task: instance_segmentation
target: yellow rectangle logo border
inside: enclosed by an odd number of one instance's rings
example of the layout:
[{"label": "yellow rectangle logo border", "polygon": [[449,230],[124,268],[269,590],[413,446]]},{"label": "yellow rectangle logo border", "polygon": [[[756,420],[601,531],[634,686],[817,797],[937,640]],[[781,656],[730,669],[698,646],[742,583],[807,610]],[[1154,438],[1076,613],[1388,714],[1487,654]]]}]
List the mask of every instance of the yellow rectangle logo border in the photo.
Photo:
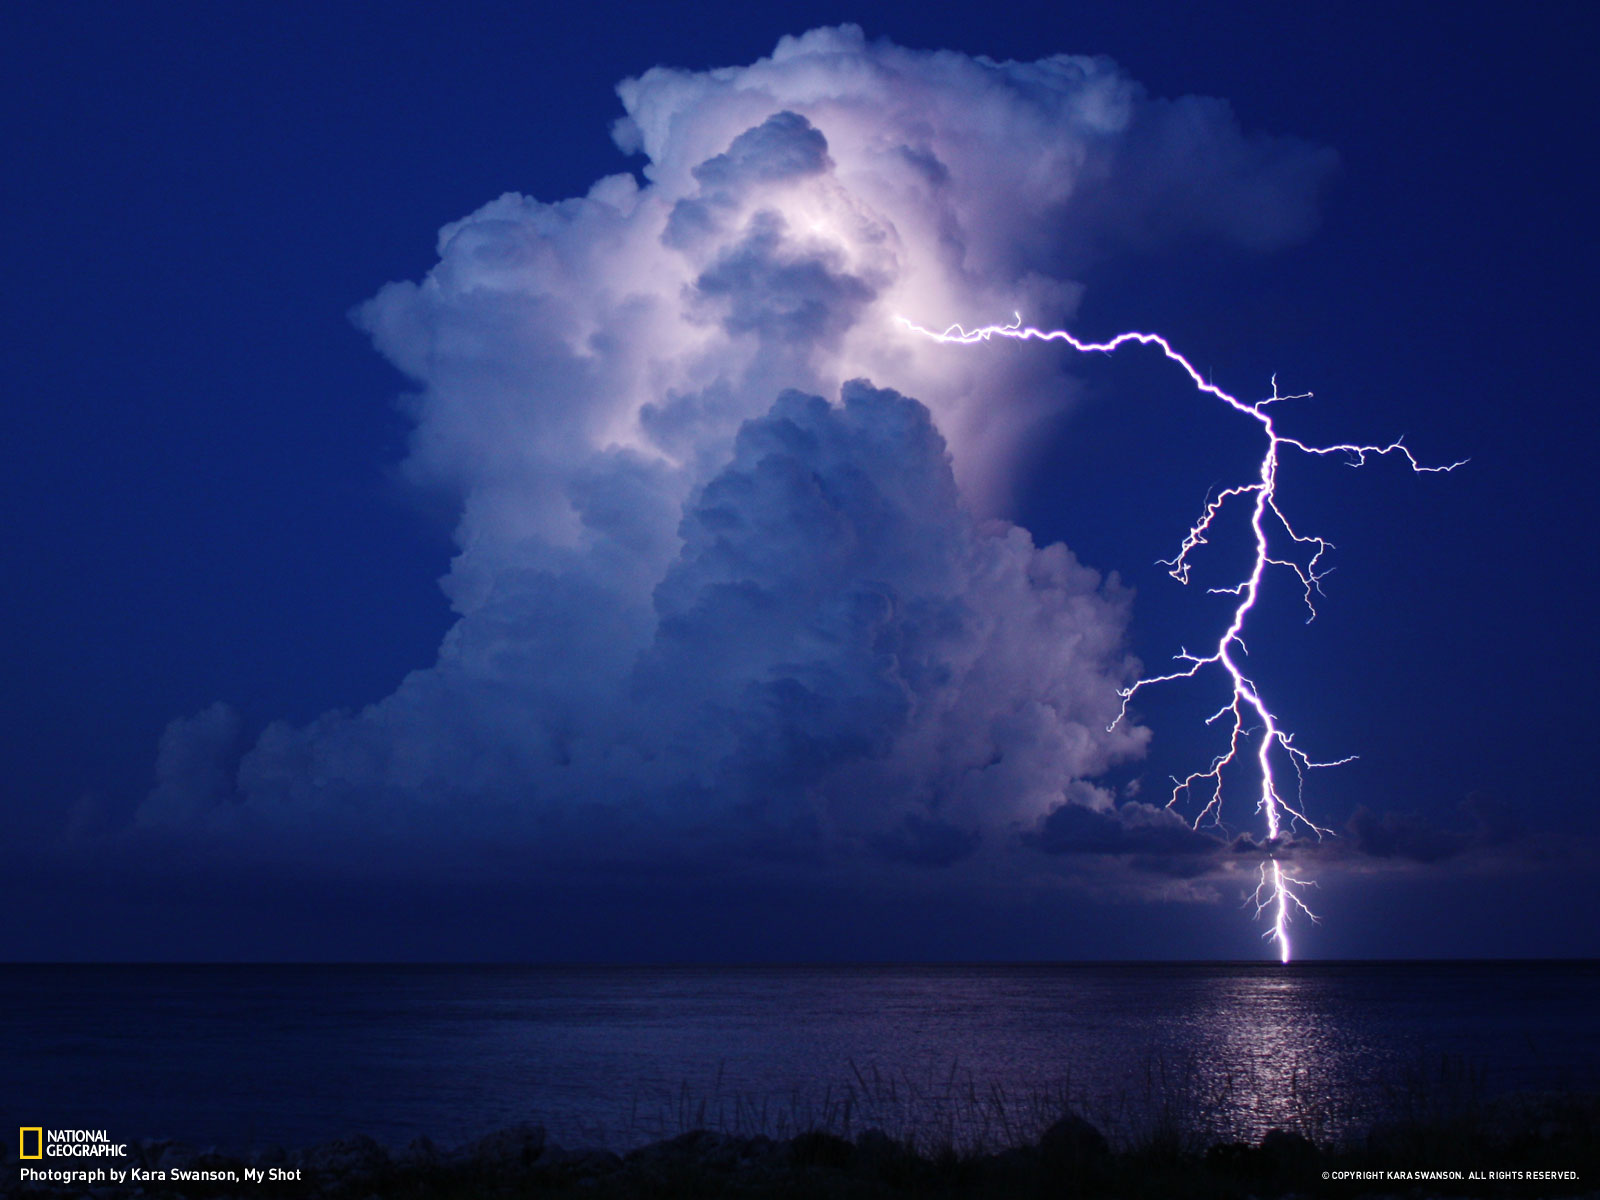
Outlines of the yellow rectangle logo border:
[{"label": "yellow rectangle logo border", "polygon": [[[20,1127],[19,1138],[19,1159],[30,1160],[37,1160],[42,1159],[43,1131],[42,1127]],[[36,1133],[38,1139],[36,1143],[37,1152],[31,1155],[26,1153],[26,1135],[30,1132]]]}]

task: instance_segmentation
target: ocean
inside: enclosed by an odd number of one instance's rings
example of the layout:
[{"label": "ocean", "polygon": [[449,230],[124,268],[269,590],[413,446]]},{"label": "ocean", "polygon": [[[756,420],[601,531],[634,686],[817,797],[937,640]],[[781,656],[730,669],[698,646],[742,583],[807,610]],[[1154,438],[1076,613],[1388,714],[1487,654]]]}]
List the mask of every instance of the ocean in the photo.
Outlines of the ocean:
[{"label": "ocean", "polygon": [[0,1090],[18,1125],[105,1130],[114,1142],[154,1136],[233,1151],[310,1145],[359,1133],[397,1149],[419,1135],[453,1146],[520,1122],[540,1122],[561,1145],[624,1148],[699,1126],[779,1135],[818,1122],[850,1134],[875,1126],[901,1137],[992,1145],[1029,1136],[1068,1103],[1115,1137],[1134,1137],[1166,1121],[1214,1140],[1257,1139],[1271,1127],[1293,1127],[1323,1139],[1353,1136],[1381,1117],[1460,1104],[1509,1090],[1600,1089],[1600,962],[636,967],[297,965],[11,965],[0,967]]}]

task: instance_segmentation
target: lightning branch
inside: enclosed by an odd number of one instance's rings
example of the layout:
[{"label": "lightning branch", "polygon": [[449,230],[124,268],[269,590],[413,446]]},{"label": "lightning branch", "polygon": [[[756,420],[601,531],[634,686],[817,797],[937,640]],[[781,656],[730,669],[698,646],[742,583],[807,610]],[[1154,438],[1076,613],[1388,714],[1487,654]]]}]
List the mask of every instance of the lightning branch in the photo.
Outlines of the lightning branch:
[{"label": "lightning branch", "polygon": [[[1168,808],[1199,793],[1205,800],[1192,825],[1221,824],[1224,770],[1250,757],[1252,739],[1259,787],[1255,807],[1265,826],[1264,857],[1252,898],[1258,917],[1267,916],[1271,926],[1264,932],[1286,964],[1292,956],[1288,925],[1298,912],[1316,921],[1301,892],[1312,883],[1289,873],[1281,857],[1291,844],[1286,837],[1301,830],[1320,838],[1331,833],[1304,814],[1303,790],[1307,771],[1351,762],[1355,756],[1319,762],[1297,747],[1243,668],[1245,624],[1258,599],[1263,578],[1269,566],[1291,571],[1300,583],[1310,622],[1327,568],[1323,560],[1333,545],[1321,537],[1297,531],[1278,503],[1277,482],[1282,452],[1341,457],[1352,467],[1364,466],[1370,456],[1398,456],[1416,473],[1449,472],[1467,460],[1440,466],[1424,466],[1399,439],[1385,445],[1346,443],[1316,446],[1279,432],[1268,407],[1283,401],[1310,398],[1310,393],[1280,396],[1274,376],[1272,395],[1251,404],[1242,401],[1208,381],[1159,334],[1126,331],[1104,342],[1084,342],[1065,330],[1045,331],[1022,325],[1020,313],[1012,323],[968,330],[956,324],[938,333],[898,317],[905,328],[941,343],[970,344],[999,338],[1064,342],[1080,353],[1111,353],[1131,343],[1154,347],[1185,372],[1195,387],[1258,423],[1266,441],[1257,479],[1224,489],[1208,502],[1172,559],[1160,561],[1180,584],[1189,584],[1192,552],[1207,544],[1222,511],[1239,503],[1249,507],[1255,554],[1247,575],[1232,586],[1208,588],[1209,592],[1237,597],[1231,619],[1207,654],[1181,650],[1170,673],[1142,677],[1120,691],[1121,707],[1108,732],[1124,719],[1135,696],[1145,688],[1197,677],[1207,666],[1221,669],[1229,684],[1229,698],[1205,723],[1226,726],[1226,745],[1205,767],[1175,781]],[[1294,775],[1292,800],[1281,767],[1286,761]]]}]

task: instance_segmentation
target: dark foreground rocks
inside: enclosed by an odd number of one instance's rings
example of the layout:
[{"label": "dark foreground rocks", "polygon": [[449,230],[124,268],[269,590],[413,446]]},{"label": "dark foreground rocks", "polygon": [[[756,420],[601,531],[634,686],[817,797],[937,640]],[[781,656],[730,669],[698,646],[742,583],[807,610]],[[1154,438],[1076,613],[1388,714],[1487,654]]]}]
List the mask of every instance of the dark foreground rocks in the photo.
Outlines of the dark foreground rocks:
[{"label": "dark foreground rocks", "polygon": [[1258,1144],[1226,1143],[1195,1149],[1170,1134],[1150,1138],[1142,1145],[1116,1150],[1093,1124],[1071,1113],[1052,1124],[1035,1142],[991,1153],[919,1152],[875,1129],[850,1139],[818,1130],[781,1140],[698,1130],[622,1153],[557,1147],[536,1124],[505,1129],[463,1147],[443,1151],[423,1137],[394,1153],[368,1137],[347,1138],[292,1153],[274,1148],[244,1159],[158,1141],[139,1142],[119,1168],[131,1172],[126,1183],[90,1187],[19,1183],[17,1160],[10,1162],[2,1194],[22,1196],[212,1200],[423,1200],[472,1197],[725,1198],[1052,1197],[1193,1197],[1236,1200],[1294,1197],[1578,1197],[1600,1200],[1600,1095],[1529,1096],[1462,1118],[1380,1124],[1358,1145],[1329,1149],[1291,1131],[1272,1130]]}]

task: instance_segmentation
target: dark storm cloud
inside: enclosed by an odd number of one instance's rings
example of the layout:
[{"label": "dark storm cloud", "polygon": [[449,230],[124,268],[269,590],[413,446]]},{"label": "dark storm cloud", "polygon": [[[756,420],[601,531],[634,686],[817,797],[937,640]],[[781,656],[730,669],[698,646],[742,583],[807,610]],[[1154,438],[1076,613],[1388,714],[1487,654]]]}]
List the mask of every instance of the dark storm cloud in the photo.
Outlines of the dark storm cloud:
[{"label": "dark storm cloud", "polygon": [[1081,787],[1019,838],[1025,847],[1068,862],[1114,857],[1133,872],[1169,879],[1254,881],[1257,866],[1274,858],[1287,863],[1315,864],[1319,877],[1332,878],[1332,872],[1369,870],[1380,862],[1411,871],[1436,869],[1458,860],[1513,868],[1518,853],[1500,854],[1519,843],[1526,833],[1507,805],[1475,793],[1460,806],[1465,821],[1450,827],[1402,810],[1379,813],[1359,806],[1341,834],[1315,832],[1302,827],[1271,842],[1259,842],[1249,833],[1233,834],[1217,826],[1194,827],[1173,810],[1136,802],[1115,805],[1103,790]]},{"label": "dark storm cloud", "polygon": [[1053,855],[1127,856],[1133,869],[1153,874],[1185,878],[1203,875],[1234,849],[1224,838],[1194,829],[1174,811],[1132,801],[1109,809],[1068,802],[1053,809],[1035,830],[1023,834],[1023,845]]},{"label": "dark storm cloud", "polygon": [[1397,811],[1376,814],[1365,806],[1357,807],[1346,827],[1354,852],[1371,858],[1409,860],[1417,863],[1430,864],[1448,860],[1469,852],[1506,846],[1522,837],[1523,830],[1508,805],[1475,792],[1460,806],[1468,827],[1456,828],[1441,825],[1416,813]]}]

